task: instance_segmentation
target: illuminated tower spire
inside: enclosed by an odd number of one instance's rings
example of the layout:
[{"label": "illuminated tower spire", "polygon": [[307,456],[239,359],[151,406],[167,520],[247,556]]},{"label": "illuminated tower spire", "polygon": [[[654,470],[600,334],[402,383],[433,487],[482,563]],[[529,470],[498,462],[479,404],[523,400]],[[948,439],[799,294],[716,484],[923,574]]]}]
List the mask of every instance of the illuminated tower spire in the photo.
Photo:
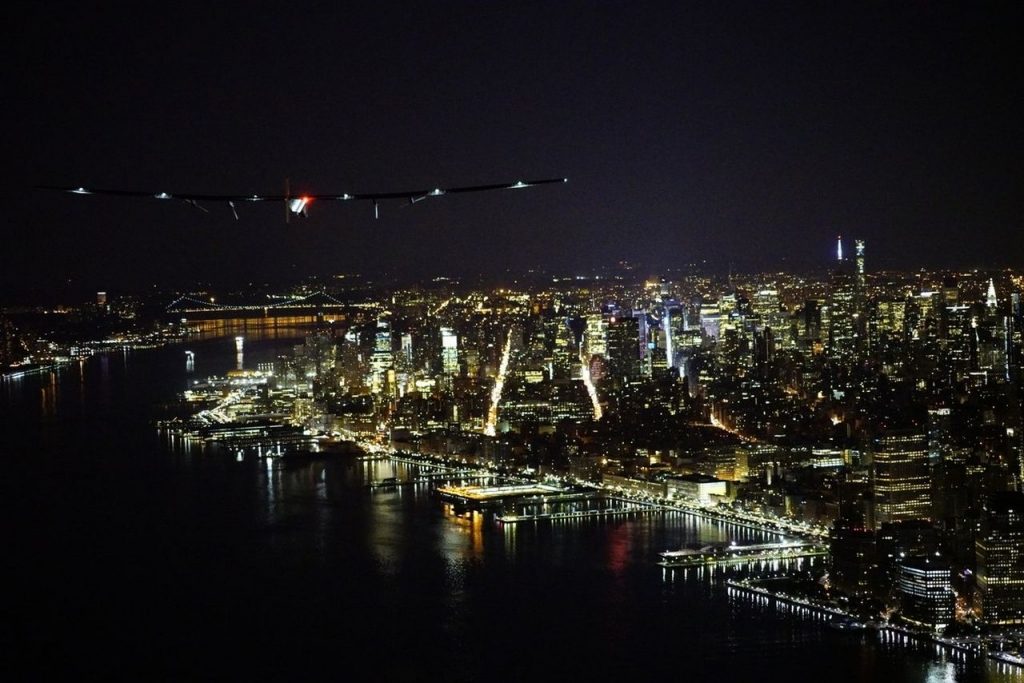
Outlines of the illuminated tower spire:
[{"label": "illuminated tower spire", "polygon": [[851,267],[853,263],[843,258],[841,235],[837,240],[837,253],[838,261],[831,277],[828,307],[828,331],[829,338],[826,351],[829,357],[835,360],[852,361],[860,346],[859,324],[861,320],[860,311],[860,290],[857,276]]},{"label": "illuminated tower spire", "polygon": [[990,278],[987,293],[986,301],[986,305],[990,308],[994,309],[997,305],[997,300],[995,288],[993,279]]},{"label": "illuminated tower spire", "polygon": [[673,336],[671,326],[671,320],[670,309],[666,305],[662,322],[664,330],[667,365],[668,369],[675,367],[675,361],[674,357],[675,353]]}]

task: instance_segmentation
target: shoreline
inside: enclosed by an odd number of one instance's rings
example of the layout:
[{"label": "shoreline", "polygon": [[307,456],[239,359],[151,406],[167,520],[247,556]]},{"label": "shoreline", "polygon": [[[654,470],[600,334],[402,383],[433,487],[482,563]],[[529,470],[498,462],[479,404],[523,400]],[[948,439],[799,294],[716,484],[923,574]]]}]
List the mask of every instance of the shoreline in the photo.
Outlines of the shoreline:
[{"label": "shoreline", "polygon": [[824,605],[779,591],[772,590],[756,584],[757,579],[730,579],[725,580],[727,588],[754,596],[762,596],[812,611],[820,615],[856,622],[859,626],[850,630],[854,632],[872,632],[882,635],[890,634],[902,636],[923,643],[930,643],[952,651],[986,657],[1008,665],[1017,667],[1024,671],[1024,656],[990,648],[989,644],[999,639],[981,636],[961,639],[947,638],[940,635],[913,630],[893,624],[871,620],[862,621],[856,616],[841,609]]}]

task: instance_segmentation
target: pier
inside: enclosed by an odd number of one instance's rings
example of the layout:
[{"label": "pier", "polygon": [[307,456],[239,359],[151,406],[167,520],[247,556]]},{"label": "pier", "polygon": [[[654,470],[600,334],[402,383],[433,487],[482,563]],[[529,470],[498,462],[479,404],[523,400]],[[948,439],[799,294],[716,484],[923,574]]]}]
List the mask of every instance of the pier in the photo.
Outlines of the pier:
[{"label": "pier", "polygon": [[435,489],[435,494],[443,500],[450,502],[458,507],[469,508],[481,508],[499,504],[511,498],[539,497],[543,499],[560,497],[568,492],[564,489],[549,485],[537,483],[522,484],[501,486],[459,486],[439,487]]},{"label": "pier", "polygon": [[[544,520],[561,521],[577,519],[590,519],[608,517],[614,517],[641,514],[651,512],[652,508],[645,506],[624,508],[609,508],[597,510],[583,510],[541,513],[501,515],[497,517],[497,521],[503,524],[508,524]],[[588,494],[587,499],[594,499],[594,494]]]},{"label": "pier", "polygon": [[784,542],[748,545],[709,545],[699,549],[684,549],[660,552],[659,565],[668,568],[691,567],[711,564],[725,565],[767,560],[785,560],[828,555],[827,546],[806,541],[788,541]]},{"label": "pier", "polygon": [[[525,509],[525,511],[512,511],[505,509],[497,514],[495,520],[501,524],[512,524],[545,520],[558,521],[578,519],[590,519],[640,514],[662,511],[658,505],[608,495],[605,491],[594,489],[567,489],[540,483],[495,486],[464,486],[438,487],[434,493],[443,500],[450,503],[457,513],[498,507],[503,508],[511,504]],[[604,506],[608,502],[619,503],[618,507]],[[594,502],[601,504],[599,508],[589,507]],[[583,510],[579,508],[580,503],[587,505]]]}]

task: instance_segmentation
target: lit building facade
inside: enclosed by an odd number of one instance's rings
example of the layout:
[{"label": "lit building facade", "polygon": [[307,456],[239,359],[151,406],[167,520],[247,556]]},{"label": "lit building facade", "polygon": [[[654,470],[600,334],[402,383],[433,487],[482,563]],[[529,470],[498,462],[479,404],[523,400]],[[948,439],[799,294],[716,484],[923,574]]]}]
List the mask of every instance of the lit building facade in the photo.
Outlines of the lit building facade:
[{"label": "lit building facade", "polygon": [[875,512],[874,517],[876,529],[885,524],[932,518],[931,483],[928,454],[927,434],[924,430],[910,429],[887,430],[878,438],[873,456],[873,485]]},{"label": "lit building facade", "polygon": [[952,584],[952,572],[948,563],[938,557],[907,557],[900,563],[897,574],[897,593],[900,603],[900,615],[903,620],[915,625],[939,632],[945,629],[954,620],[955,594]]},{"label": "lit building facade", "polygon": [[1024,493],[1005,491],[993,495],[986,501],[980,526],[975,542],[977,595],[982,621],[991,626],[1019,625],[1024,624]]}]

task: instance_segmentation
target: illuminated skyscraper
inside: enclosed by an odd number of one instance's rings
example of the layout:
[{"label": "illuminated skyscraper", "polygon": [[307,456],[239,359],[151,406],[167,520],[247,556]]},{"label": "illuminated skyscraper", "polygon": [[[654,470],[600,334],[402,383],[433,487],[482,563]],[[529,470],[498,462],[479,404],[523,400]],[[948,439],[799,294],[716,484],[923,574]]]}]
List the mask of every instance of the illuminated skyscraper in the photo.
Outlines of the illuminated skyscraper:
[{"label": "illuminated skyscraper", "polygon": [[444,326],[441,330],[441,350],[442,370],[443,374],[450,377],[457,375],[459,371],[458,352],[458,337],[452,329]]},{"label": "illuminated skyscraper", "polygon": [[590,313],[586,319],[586,329],[584,335],[584,341],[585,345],[584,352],[587,357],[591,357],[598,356],[603,358],[606,354],[606,345],[607,323],[604,318],[600,313]]},{"label": "illuminated skyscraper", "polygon": [[766,288],[757,291],[754,296],[751,306],[753,311],[761,320],[765,320],[769,319],[771,315],[779,312],[780,308],[780,301],[778,289],[772,288]]},{"label": "illuminated skyscraper", "polygon": [[679,361],[680,352],[685,342],[685,333],[687,329],[686,310],[678,300],[663,300],[662,305],[663,314],[661,320],[661,325],[664,331],[664,346],[666,354],[666,361],[668,368],[676,367]]},{"label": "illuminated skyscraper", "polygon": [[976,560],[976,583],[982,622],[989,625],[1024,625],[1024,493],[1004,491],[995,494],[986,501],[983,516],[975,542]]},{"label": "illuminated skyscraper", "polygon": [[721,327],[722,313],[719,301],[709,300],[703,300],[700,310],[700,319],[702,328],[706,337],[710,339],[719,340],[721,333]]},{"label": "illuminated skyscraper", "polygon": [[918,626],[939,632],[954,621],[955,594],[951,582],[952,573],[949,563],[937,557],[924,556],[903,559],[898,568],[896,585],[901,607],[901,618]]},{"label": "illuminated skyscraper", "polygon": [[840,237],[838,248],[838,259],[832,272],[830,292],[828,302],[828,337],[826,352],[829,358],[840,362],[849,363],[856,360],[861,346],[862,304],[858,284],[858,276],[850,262],[842,258],[842,245]]},{"label": "illuminated skyscraper", "polygon": [[392,347],[392,336],[390,318],[390,314],[384,314],[378,319],[374,339],[374,346],[370,357],[371,389],[374,393],[380,392],[385,384],[386,372],[394,366]]},{"label": "illuminated skyscraper", "polygon": [[857,275],[858,286],[862,292],[866,289],[865,256],[865,244],[863,240],[855,240],[856,275]]},{"label": "illuminated skyscraper", "polygon": [[932,518],[931,486],[926,431],[916,429],[888,429],[878,438],[873,458],[873,485],[875,512],[874,517],[876,530],[884,524]]}]

